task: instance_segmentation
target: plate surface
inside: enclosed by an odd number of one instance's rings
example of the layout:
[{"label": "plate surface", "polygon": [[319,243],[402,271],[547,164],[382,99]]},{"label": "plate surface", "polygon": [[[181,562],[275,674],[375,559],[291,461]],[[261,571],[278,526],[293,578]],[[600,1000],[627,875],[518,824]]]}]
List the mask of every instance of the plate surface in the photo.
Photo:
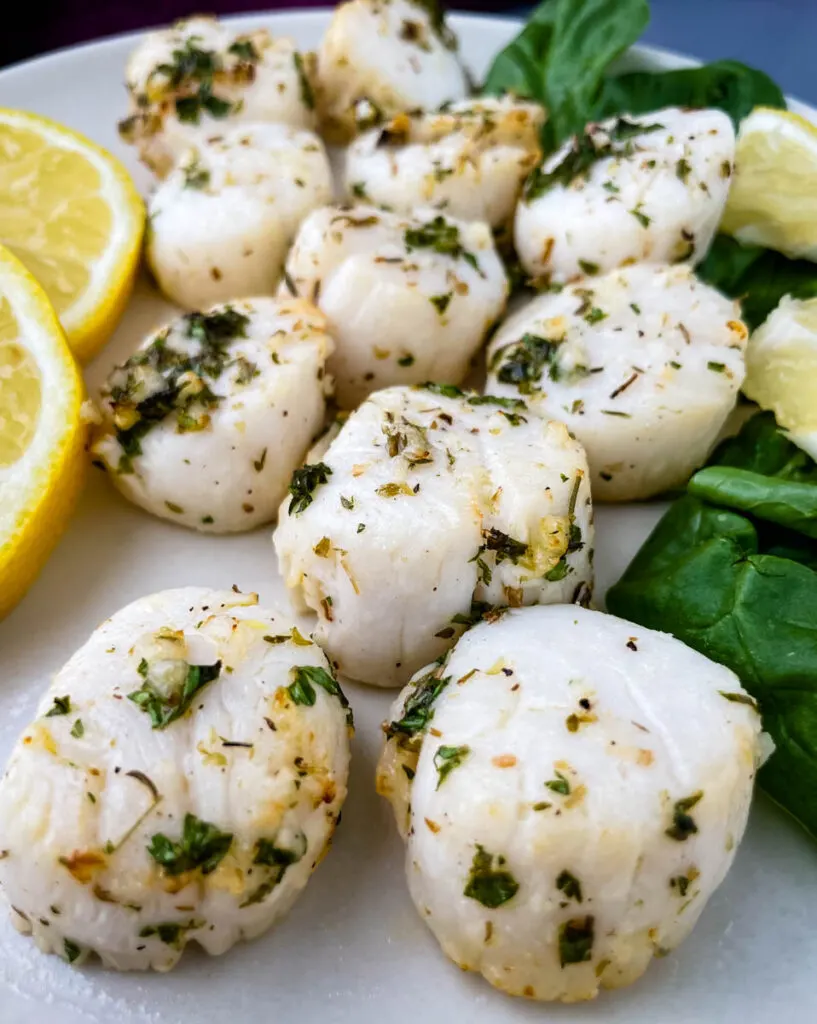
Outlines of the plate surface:
[{"label": "plate surface", "polygon": [[[284,1024],[370,1024],[387,1016],[390,1024],[480,1024],[555,1021],[577,1024],[704,1024],[717,1021],[767,1024],[787,1012],[797,1023],[817,1020],[817,988],[812,980],[817,953],[817,851],[805,835],[763,797],[757,797],[748,831],[732,872],[712,900],[691,938],[672,956],[655,962],[636,986],[572,1007],[524,1003],[499,994],[476,976],[465,975],[447,961],[414,911],[404,883],[403,852],[387,806],[375,795],[373,783],[381,723],[394,693],[348,686],[357,721],[349,796],[333,849],[284,923],[261,939],[213,960],[191,949],[171,975],[117,975],[93,965],[79,971],[40,953],[0,915],[0,1021],[5,1024],[57,1021],[61,1024],[222,1024],[232,1021]],[[257,590],[268,604],[287,605],[267,530],[237,537],[202,537],[152,518],[128,505],[94,472],[71,526],[28,598],[0,626],[0,759],[3,763],[49,679],[103,618],[138,596],[170,587],[201,585]],[[0,73],[0,105],[43,113],[85,133],[121,157],[145,192],[150,178],[116,136],[115,123],[126,107],[122,69],[136,38],[132,35],[57,53]],[[617,578],[662,511],[660,505],[597,509],[598,596]],[[130,352],[145,332],[173,312],[143,279],[113,340],[85,375],[92,394],[112,363]],[[519,27],[510,21],[463,16],[452,18],[467,63],[478,76]],[[273,33],[293,36],[303,49],[316,47],[329,14],[314,12],[236,19],[237,28],[265,24]],[[641,48],[626,56],[627,65],[665,69],[694,62],[664,52]],[[793,102],[791,106],[817,121],[817,112]]]}]

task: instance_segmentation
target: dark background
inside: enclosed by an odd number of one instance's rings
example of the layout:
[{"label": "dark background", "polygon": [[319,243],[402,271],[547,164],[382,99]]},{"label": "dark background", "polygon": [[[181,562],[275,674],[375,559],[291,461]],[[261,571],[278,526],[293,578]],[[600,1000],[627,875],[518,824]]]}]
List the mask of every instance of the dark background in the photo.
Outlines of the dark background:
[{"label": "dark background", "polygon": [[[644,37],[645,42],[690,54],[702,59],[735,58],[759,67],[776,79],[784,91],[817,105],[817,0],[652,0],[652,22]],[[6,26],[0,35],[0,66],[60,47],[124,31],[163,24],[181,16],[208,11],[221,14],[260,10],[281,10],[323,5],[296,0],[282,3],[246,0],[200,0],[192,3],[181,0],[71,0],[30,0],[14,9],[14,27]],[[468,0],[448,6],[523,17],[529,6],[512,3],[492,3],[487,0]]]}]

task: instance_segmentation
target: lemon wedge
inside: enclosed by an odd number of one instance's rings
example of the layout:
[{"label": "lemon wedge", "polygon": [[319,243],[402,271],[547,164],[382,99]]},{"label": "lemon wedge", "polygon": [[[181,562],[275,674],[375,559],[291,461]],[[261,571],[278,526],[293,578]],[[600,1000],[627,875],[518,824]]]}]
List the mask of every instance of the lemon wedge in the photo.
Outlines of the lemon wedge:
[{"label": "lemon wedge", "polygon": [[775,249],[791,257],[817,260],[817,126],[799,115],[788,111],[769,108],[757,108],[742,122],[737,145],[734,177],[720,228],[745,243],[753,243]]},{"label": "lemon wedge", "polygon": [[744,393],[764,409],[773,411],[779,426],[786,430],[791,440],[808,453],[812,458],[817,459],[817,299],[798,300],[786,296],[763,324],[752,335],[747,350],[747,374],[743,387]]},{"label": "lemon wedge", "polygon": [[83,449],[85,438],[80,412],[83,396],[82,380],[53,309],[42,288],[16,258],[0,246],[0,496],[0,618],[17,603],[41,569],[67,521],[83,482],[86,460]]},{"label": "lemon wedge", "polygon": [[84,137],[52,121],[34,114],[0,108],[0,241],[18,257],[42,285],[60,319],[73,353],[83,362],[95,354],[111,334],[128,300],[138,263],[145,218],[144,205],[124,167],[116,159]]}]

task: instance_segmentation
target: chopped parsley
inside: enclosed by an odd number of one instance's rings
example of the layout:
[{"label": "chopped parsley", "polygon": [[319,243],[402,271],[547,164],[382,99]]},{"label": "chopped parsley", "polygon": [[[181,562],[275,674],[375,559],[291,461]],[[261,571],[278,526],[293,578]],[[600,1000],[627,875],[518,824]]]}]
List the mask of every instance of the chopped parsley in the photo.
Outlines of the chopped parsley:
[{"label": "chopped parsley", "polygon": [[708,370],[713,372],[722,373],[725,371],[726,367],[724,363],[713,361],[708,361],[707,366]]},{"label": "chopped parsley", "polygon": [[81,947],[71,940],[66,938],[63,943],[63,947],[65,959],[69,964],[75,962],[81,954]]},{"label": "chopped parsley", "polygon": [[560,771],[555,770],[556,778],[545,783],[545,786],[554,792],[566,796],[571,794],[571,787],[567,778]]},{"label": "chopped parsley", "polygon": [[520,410],[527,411],[527,406],[523,400],[491,395],[476,395],[468,397],[467,402],[474,407],[488,405],[496,406],[504,410]]},{"label": "chopped parsley", "polygon": [[223,69],[222,60],[216,52],[198,47],[193,36],[185,41],[184,46],[173,50],[171,63],[160,63],[151,74],[163,74],[170,88],[183,91],[184,95],[178,96],[175,101],[176,114],[181,122],[198,124],[204,111],[215,118],[223,118],[233,110],[233,104],[213,94],[214,76]]},{"label": "chopped parsley", "polygon": [[572,919],[562,924],[559,930],[559,948],[560,962],[562,967],[591,960],[594,940],[594,917],[589,915],[583,918]]},{"label": "chopped parsley", "polygon": [[685,184],[692,169],[688,161],[682,156],[677,162],[675,168],[677,177]]},{"label": "chopped parsley", "polygon": [[494,551],[496,564],[500,564],[507,559],[515,564],[528,553],[528,545],[494,528],[483,530],[484,545],[481,550]]},{"label": "chopped parsley", "polygon": [[388,739],[399,734],[411,738],[419,732],[423,732],[433,717],[433,705],[450,681],[450,677],[440,677],[441,667],[436,666],[433,670],[415,682],[413,691],[403,703],[403,717],[385,725],[384,730]]},{"label": "chopped parsley", "polygon": [[578,263],[583,272],[588,275],[595,275],[599,273],[599,265],[593,262],[581,259],[579,259]]},{"label": "chopped parsley", "polygon": [[399,366],[404,367],[409,367],[413,365],[415,361],[415,357],[410,354],[406,354],[397,360]]},{"label": "chopped parsley", "polygon": [[560,378],[560,371],[556,358],[560,341],[554,341],[526,332],[519,341],[503,348],[497,353],[495,360],[501,364],[496,377],[501,383],[514,385],[521,394],[530,394],[537,389],[544,368],[548,367],[550,379],[555,381]]},{"label": "chopped parsley", "polygon": [[648,228],[651,223],[651,218],[647,215],[646,215],[638,206],[628,211],[628,212],[637,219],[643,228]]},{"label": "chopped parsley", "polygon": [[66,715],[70,713],[71,709],[71,705],[70,696],[67,695],[63,697],[54,697],[52,706],[44,717],[52,717]]},{"label": "chopped parsley", "polygon": [[306,835],[300,829],[294,839],[295,849],[277,846],[277,840],[262,838],[257,841],[252,864],[272,869],[266,879],[240,904],[241,908],[262,902],[281,881],[288,868],[302,859],[306,852],[308,844]]},{"label": "chopped parsley", "polygon": [[176,949],[181,948],[183,939],[188,931],[200,929],[206,925],[204,921],[191,920],[187,923],[175,922],[164,922],[142,928],[139,933],[140,938],[156,937],[163,943]]},{"label": "chopped parsley", "polygon": [[580,881],[571,873],[564,869],[558,876],[556,880],[556,886],[564,895],[568,899],[573,899],[579,903],[583,902],[582,890]]},{"label": "chopped parsley", "polygon": [[519,885],[512,874],[505,868],[506,861],[502,855],[491,855],[482,845],[477,844],[468,879],[463,892],[466,897],[474,899],[489,909],[496,909],[513,898],[519,889]]},{"label": "chopped parsley", "polygon": [[692,816],[688,813],[703,797],[703,791],[699,790],[691,795],[675,802],[673,813],[672,825],[665,830],[665,834],[676,841],[685,841],[692,835],[698,832],[698,827]]},{"label": "chopped parsley", "polygon": [[262,472],[265,466],[267,455],[268,450],[265,446],[259,458],[253,461],[253,465],[256,472]]},{"label": "chopped parsley", "polygon": [[354,197],[361,200],[366,200],[368,197],[365,188],[365,182],[359,181],[351,184],[351,192]]},{"label": "chopped parsley", "polygon": [[572,570],[566,560],[566,556],[562,555],[558,562],[547,571],[542,577],[549,582],[558,582],[564,580]]},{"label": "chopped parsley", "polygon": [[469,745],[455,746],[449,746],[443,745],[438,748],[434,755],[433,764],[438,773],[438,780],[436,789],[438,789],[453,770],[460,766],[470,753]]},{"label": "chopped parsley", "polygon": [[430,301],[437,311],[440,316],[444,315],[453,297],[453,292],[448,292],[446,293],[437,295],[430,297]]},{"label": "chopped parsley", "polygon": [[304,511],[313,502],[313,493],[318,486],[326,483],[333,470],[323,462],[308,464],[294,471],[289,487],[292,498],[288,510],[289,515],[296,515]]},{"label": "chopped parsley", "polygon": [[77,718],[74,723],[70,731],[71,735],[76,738],[81,738],[84,734],[84,727],[83,723],[81,719]]},{"label": "chopped parsley", "polygon": [[433,382],[427,382],[418,386],[440,396],[451,398],[459,398],[464,397],[465,393],[459,388],[453,385],[441,384]]},{"label": "chopped parsley", "polygon": [[307,74],[302,55],[296,51],[293,54],[293,59],[299,81],[301,99],[304,106],[311,110],[315,109],[315,96],[312,84]]},{"label": "chopped parsley", "polygon": [[182,661],[178,663],[186,669],[182,683],[170,688],[151,679],[149,663],[143,658],[137,668],[144,681],[141,687],[127,695],[129,699],[150,716],[153,729],[164,728],[184,715],[195,697],[204,686],[219,677],[221,670],[221,662],[206,666],[191,665]]},{"label": "chopped parsley", "polygon": [[719,691],[719,694],[727,700],[735,703],[744,704],[752,708],[754,711],[759,712],[759,706],[756,700],[746,693]]},{"label": "chopped parsley", "polygon": [[168,331],[160,332],[147,347],[135,353],[108,378],[107,393],[111,402],[117,440],[122,450],[118,468],[120,474],[133,472],[133,459],[142,454],[141,441],[156,424],[175,414],[178,433],[203,430],[210,424],[209,411],[222,400],[211,389],[209,383],[219,377],[230,361],[229,347],[235,339],[246,336],[249,317],[227,306],[221,312],[188,314],[179,321],[186,337],[197,342],[198,351],[192,354],[168,344]]},{"label": "chopped parsley", "polygon": [[233,840],[233,834],[221,830],[216,826],[200,819],[188,812],[184,817],[182,834],[179,840],[173,840],[161,833],[154,834],[147,848],[149,854],[161,867],[167,876],[176,876],[191,871],[200,870],[203,875],[212,873],[229,850]]},{"label": "chopped parsley", "polygon": [[[527,178],[524,188],[524,200],[529,202],[540,197],[556,185],[567,187],[579,179],[586,179],[591,168],[599,161],[614,156],[631,156],[634,152],[633,139],[663,129],[661,124],[643,124],[630,121],[624,117],[620,117],[610,126],[595,126],[573,137],[568,151],[559,163],[549,171],[544,171],[544,163],[533,170]],[[605,182],[605,188],[612,192],[620,191],[610,182]]]},{"label": "chopped parsley", "polygon": [[321,687],[329,694],[338,698],[342,706],[346,711],[347,722],[350,727],[354,725],[353,713],[348,701],[339,684],[327,670],[319,666],[295,666],[291,671],[294,681],[286,688],[294,703],[306,706],[314,706],[316,699],[315,685]]},{"label": "chopped parsley", "polygon": [[404,236],[405,245],[409,252],[419,248],[429,248],[442,255],[446,255],[456,259],[463,259],[476,270],[481,273],[476,256],[463,247],[457,225],[448,222],[441,215],[437,215],[434,219],[418,227],[406,229]]},{"label": "chopped parsley", "polygon": [[228,48],[228,53],[232,54],[241,60],[247,63],[256,63],[259,59],[259,55],[252,41],[248,39],[240,39],[233,42]]},{"label": "chopped parsley", "polygon": [[182,169],[184,178],[184,187],[200,190],[204,189],[209,185],[211,176],[210,171],[202,167],[197,158]]}]

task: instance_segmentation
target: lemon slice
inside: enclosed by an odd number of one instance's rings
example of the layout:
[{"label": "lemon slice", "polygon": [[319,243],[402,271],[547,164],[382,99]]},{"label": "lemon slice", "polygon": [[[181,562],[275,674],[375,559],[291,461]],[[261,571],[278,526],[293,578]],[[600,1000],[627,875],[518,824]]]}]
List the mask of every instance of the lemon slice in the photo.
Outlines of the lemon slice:
[{"label": "lemon slice", "polygon": [[817,459],[817,299],[799,300],[786,297],[752,336],[747,349],[747,374],[743,387],[745,394],[764,409],[773,411],[779,425],[787,431],[792,441],[802,448],[813,458]]},{"label": "lemon slice", "polygon": [[757,108],[742,122],[737,146],[734,178],[720,228],[741,241],[773,248],[789,256],[817,260],[817,126],[793,112],[770,108]]},{"label": "lemon slice", "polygon": [[0,496],[0,618],[16,604],[41,569],[67,521],[82,484],[86,461],[83,449],[86,434],[79,415],[83,396],[82,380],[59,323],[44,291],[17,259],[0,246]]},{"label": "lemon slice", "polygon": [[73,352],[81,361],[91,358],[112,333],[129,297],[136,271],[144,225],[144,205],[124,167],[109,154],[85,138],[56,123],[29,113],[0,108],[0,240],[21,260],[42,285],[57,312]]}]

